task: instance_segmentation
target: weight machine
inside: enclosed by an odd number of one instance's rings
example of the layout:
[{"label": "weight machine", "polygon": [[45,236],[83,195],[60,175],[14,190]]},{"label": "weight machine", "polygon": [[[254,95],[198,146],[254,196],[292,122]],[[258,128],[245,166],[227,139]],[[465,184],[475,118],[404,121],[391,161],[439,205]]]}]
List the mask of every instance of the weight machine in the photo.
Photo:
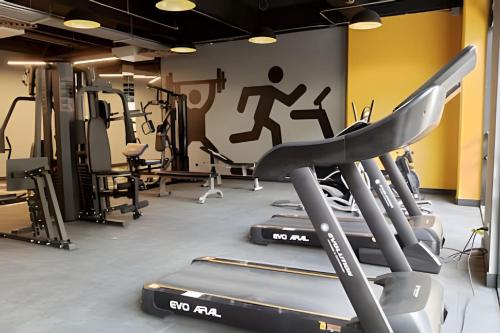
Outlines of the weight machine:
[{"label": "weight machine", "polygon": [[[73,68],[71,63],[51,63],[46,65],[27,68],[25,81],[29,89],[29,96],[15,98],[0,129],[0,153],[8,153],[7,170],[7,190],[12,191],[26,191],[22,193],[9,193],[0,196],[0,204],[5,205],[22,202],[27,202],[30,213],[31,227],[0,233],[1,237],[19,240],[71,250],[76,248],[67,235],[64,222],[79,220],[90,220],[101,223],[117,223],[123,226],[123,222],[109,219],[107,213],[118,209],[121,213],[133,213],[135,219],[141,215],[140,209],[147,206],[147,201],[139,201],[137,179],[130,171],[111,171],[111,158],[109,144],[106,130],[110,121],[120,119],[124,121],[126,139],[127,143],[135,143],[135,135],[125,99],[121,91],[113,89],[109,84],[95,81],[92,71]],[[30,101],[35,103],[35,122],[34,139],[29,159],[11,159],[12,145],[6,133],[7,128],[17,104],[22,101]],[[122,117],[113,117],[108,104],[98,99],[98,93],[118,94],[123,102],[124,111]],[[132,204],[110,205],[111,197],[126,197],[132,200]],[[83,111],[83,94],[87,94],[88,118]],[[115,183],[115,178],[125,178],[127,182]],[[128,158],[139,158],[133,153],[128,153]],[[112,179],[113,185],[109,184],[108,179]],[[75,94],[77,98],[77,104],[75,109]]]},{"label": "weight machine", "polygon": [[[177,93],[164,88],[149,84],[148,88],[156,90],[156,99],[148,102],[144,106],[141,102],[141,111],[145,121],[140,127],[145,135],[156,133],[155,150],[161,154],[160,160],[148,161],[144,159],[140,159],[130,160],[130,166],[137,175],[141,175],[158,176],[158,182],[149,181],[144,183],[143,190],[152,187],[150,184],[157,183],[160,189],[159,196],[171,194],[167,187],[169,185],[182,182],[189,182],[201,180],[207,180],[208,189],[203,195],[198,198],[198,203],[204,203],[207,197],[213,194],[223,198],[223,192],[215,188],[216,181],[219,176],[214,170],[208,173],[189,171],[188,145],[187,118],[187,100],[186,95]],[[154,124],[148,117],[151,113],[147,112],[150,106],[159,106],[160,108],[162,123],[155,128]],[[167,158],[167,150],[170,154]]]},{"label": "weight machine", "polygon": [[[132,213],[135,220],[142,215],[141,209],[148,206],[148,201],[139,199],[140,177],[132,170],[118,171],[112,169],[111,152],[107,131],[111,122],[122,120],[125,128],[126,147],[123,152],[130,166],[134,161],[138,160],[147,148],[147,145],[137,144],[132,122],[125,95],[122,91],[113,88],[109,82],[95,80],[94,73],[88,70],[76,70],[77,85],[75,121],[76,131],[77,168],[80,192],[80,219],[107,224],[124,225],[125,221],[109,218],[108,213],[119,210],[121,214]],[[111,112],[110,104],[98,98],[100,93],[117,95],[122,103],[122,115]],[[131,203],[112,205],[111,198],[125,198],[130,199]],[[84,109],[84,97],[87,97],[88,113]]]},{"label": "weight machine", "polygon": [[[28,242],[34,244],[44,245],[62,249],[71,250],[76,248],[69,238],[64,225],[64,217],[72,217],[73,202],[67,202],[64,200],[72,195],[71,186],[64,186],[63,182],[67,179],[68,173],[55,173],[61,169],[62,162],[67,155],[68,151],[61,147],[61,138],[70,131],[69,127],[61,126],[64,121],[64,113],[67,109],[61,99],[61,94],[52,95],[49,90],[50,86],[59,87],[64,78],[67,67],[63,64],[38,67],[29,67],[25,73],[25,83],[28,87],[29,96],[15,98],[0,129],[0,153],[7,153],[7,191],[24,191],[23,193],[13,192],[1,196],[0,205],[10,205],[22,202],[27,202],[31,223],[29,227],[22,228],[0,233],[0,237]],[[35,102],[35,125],[33,145],[30,158],[18,159],[11,159],[12,146],[6,132],[9,123],[17,105],[22,101]],[[52,144],[52,113],[55,109],[54,123],[60,134],[55,136],[55,141],[58,148],[54,151]],[[54,174],[57,186],[53,182],[52,176]],[[60,202],[64,203],[62,207],[58,206]]]},{"label": "weight machine", "polygon": [[[187,105],[186,96],[148,83],[148,88],[156,90],[156,99],[149,101],[144,105],[141,102],[141,111],[145,121],[140,127],[145,135],[156,133],[155,148],[161,155],[160,161],[148,161],[144,160],[138,161],[132,166],[139,171],[150,171],[154,169],[168,170],[169,168],[176,171],[188,171],[189,167],[187,135]],[[151,113],[147,109],[152,106],[159,106],[161,114],[162,123],[155,128],[153,121],[148,118]],[[166,153],[168,150],[170,153],[168,157]]]}]

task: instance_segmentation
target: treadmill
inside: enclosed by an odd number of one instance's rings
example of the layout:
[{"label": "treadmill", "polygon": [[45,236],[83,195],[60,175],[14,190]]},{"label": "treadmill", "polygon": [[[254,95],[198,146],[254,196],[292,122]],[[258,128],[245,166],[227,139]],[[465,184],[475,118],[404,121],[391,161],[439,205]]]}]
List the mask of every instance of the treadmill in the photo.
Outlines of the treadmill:
[{"label": "treadmill", "polygon": [[[391,228],[404,251],[413,269],[418,271],[438,274],[442,266],[437,256],[444,242],[442,223],[433,215],[423,215],[411,194],[407,197],[415,203],[415,207],[409,206],[415,214],[408,217],[405,215],[387,182],[384,176],[373,159],[361,161],[363,168],[367,174],[374,189],[392,223]],[[300,245],[316,247],[322,247],[308,216],[295,214],[276,214],[267,222],[251,226],[250,233],[250,240],[257,244],[266,245],[271,243]],[[339,221],[355,252],[361,262],[370,264],[387,266],[387,263],[378,244],[364,218],[353,216],[338,216]],[[364,123],[358,123],[345,129],[340,136],[370,125]],[[391,176],[391,180],[399,176],[403,180],[397,167],[388,172]],[[379,157],[387,163],[395,163],[389,153]],[[401,191],[409,190],[407,186],[403,184]]]},{"label": "treadmill", "polygon": [[[445,241],[441,221],[434,215],[424,215],[417,203],[390,153],[384,153],[378,157],[388,174],[392,184],[398,193],[410,217],[405,216],[386,180],[373,160],[361,161],[373,187],[393,225],[393,230],[413,269],[418,271],[438,274],[441,268],[441,263],[437,257]],[[250,230],[250,240],[257,244],[266,245],[271,243],[278,244],[290,244],[317,247],[322,247],[309,218],[305,215],[293,214],[275,214],[268,222],[253,225]],[[338,218],[359,260],[364,263],[378,265],[388,265],[377,243],[363,217],[349,216],[339,216]],[[466,66],[469,60],[467,57],[457,57],[455,61],[442,68],[439,72],[422,85],[418,91],[434,85],[441,85],[445,88],[448,102],[459,90],[460,84],[455,81],[456,69],[462,66]],[[367,126],[366,122],[356,122],[338,135],[343,135]],[[416,94],[412,94],[395,109],[400,107],[409,102]]]},{"label": "treadmill", "polygon": [[[474,68],[476,60],[475,47],[471,46],[463,50],[457,60],[468,60],[456,67],[454,75],[448,81],[422,87],[405,103],[401,105],[389,116],[360,130],[327,140],[282,144],[269,151],[258,163],[254,174],[264,180],[282,180],[289,175],[309,217],[337,275],[300,269],[220,258],[206,257],[195,260],[189,267],[170,275],[158,282],[144,284],[142,294],[142,309],[148,313],[159,316],[164,316],[174,313],[260,332],[336,332],[351,333],[370,332],[439,333],[446,314],[443,302],[443,288],[431,275],[413,271],[370,191],[364,183],[355,165],[356,161],[367,160],[418,141],[439,124],[446,100],[447,84],[458,84],[464,76]],[[392,272],[378,277],[373,282],[383,288],[381,296],[377,299],[334,213],[329,207],[313,172],[312,166],[338,165],[387,261]],[[356,314],[354,318],[336,315],[333,300],[339,298],[334,285],[341,284]],[[358,149],[367,145],[371,149]],[[389,137],[382,133],[393,133]]]}]

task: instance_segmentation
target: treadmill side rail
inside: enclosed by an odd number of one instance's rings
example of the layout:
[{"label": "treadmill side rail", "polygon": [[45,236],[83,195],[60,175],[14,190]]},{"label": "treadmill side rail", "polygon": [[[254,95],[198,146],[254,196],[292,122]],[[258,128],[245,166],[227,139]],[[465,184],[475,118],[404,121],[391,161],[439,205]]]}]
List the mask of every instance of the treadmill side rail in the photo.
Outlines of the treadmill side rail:
[{"label": "treadmill side rail", "polygon": [[[294,170],[290,175],[293,185],[307,213],[310,217],[311,222],[326,253],[365,331],[373,331],[379,333],[393,333],[387,318],[374,294],[349,242],[338,220],[330,208],[311,168],[305,167]],[[357,170],[354,164],[341,166],[341,173],[343,168],[353,168]]]},{"label": "treadmill side rail", "polygon": [[[282,332],[295,333],[322,333],[326,332],[341,333],[343,327],[349,323],[348,318],[335,318],[312,313],[307,313],[268,304],[247,300],[230,298],[222,296],[200,293],[179,288],[158,284],[147,284],[143,286],[142,297],[142,308],[145,312],[159,317],[163,317],[173,314],[177,314],[203,320],[207,320],[252,331],[270,333]],[[354,331],[360,333],[362,331]]]},{"label": "treadmill side rail", "polygon": [[374,283],[384,287],[383,293],[380,299],[380,303],[388,317],[392,327],[396,332],[415,333],[420,332],[437,333],[441,332],[441,326],[444,321],[445,308],[443,300],[444,294],[444,289],[438,282],[429,275],[423,273],[411,272],[397,272],[380,276]]}]

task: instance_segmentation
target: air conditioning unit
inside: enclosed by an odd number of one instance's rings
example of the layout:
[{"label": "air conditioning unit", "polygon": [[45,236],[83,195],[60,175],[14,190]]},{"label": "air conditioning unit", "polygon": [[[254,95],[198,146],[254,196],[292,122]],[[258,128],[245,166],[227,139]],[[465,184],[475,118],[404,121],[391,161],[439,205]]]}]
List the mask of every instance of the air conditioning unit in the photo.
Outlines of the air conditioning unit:
[{"label": "air conditioning unit", "polygon": [[1,26],[0,27],[0,39],[5,38],[13,37],[14,36],[22,35],[26,32],[22,29],[15,29],[7,27]]},{"label": "air conditioning unit", "polygon": [[118,47],[112,48],[112,54],[117,57],[124,61],[133,62],[137,62],[154,60],[154,57],[149,50],[130,45],[128,46]]}]

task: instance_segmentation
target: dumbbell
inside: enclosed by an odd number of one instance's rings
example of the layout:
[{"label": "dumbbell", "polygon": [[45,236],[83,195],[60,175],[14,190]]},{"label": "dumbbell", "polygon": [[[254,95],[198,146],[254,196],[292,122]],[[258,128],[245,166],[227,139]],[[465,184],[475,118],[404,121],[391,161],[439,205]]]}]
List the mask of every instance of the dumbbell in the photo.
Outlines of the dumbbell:
[{"label": "dumbbell", "polygon": [[225,72],[223,71],[219,68],[217,68],[217,77],[216,82],[217,92],[220,93],[225,89],[226,83],[227,80],[225,76]]},{"label": "dumbbell", "polygon": [[198,80],[188,81],[174,82],[173,78],[173,74],[171,72],[167,77],[167,86],[181,86],[192,85],[205,84],[209,84],[215,81],[216,83],[216,89],[217,93],[220,93],[225,89],[227,80],[225,76],[225,72],[221,69],[217,67],[216,78],[214,79]]}]

